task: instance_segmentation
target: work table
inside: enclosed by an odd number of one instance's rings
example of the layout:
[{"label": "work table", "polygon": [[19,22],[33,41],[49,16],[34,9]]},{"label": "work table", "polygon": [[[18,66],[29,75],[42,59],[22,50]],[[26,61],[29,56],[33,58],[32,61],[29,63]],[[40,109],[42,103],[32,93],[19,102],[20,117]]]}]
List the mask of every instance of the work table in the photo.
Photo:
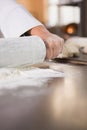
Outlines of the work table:
[{"label": "work table", "polygon": [[[62,69],[66,75],[64,76],[66,77],[57,78],[53,78],[45,83],[41,84],[43,85],[39,87],[28,86],[30,87],[22,86],[17,89],[13,89],[1,90],[0,95],[0,130],[87,130],[87,66],[76,65],[72,65],[64,64],[65,65],[61,65]],[[55,62],[56,66],[59,64]]]}]

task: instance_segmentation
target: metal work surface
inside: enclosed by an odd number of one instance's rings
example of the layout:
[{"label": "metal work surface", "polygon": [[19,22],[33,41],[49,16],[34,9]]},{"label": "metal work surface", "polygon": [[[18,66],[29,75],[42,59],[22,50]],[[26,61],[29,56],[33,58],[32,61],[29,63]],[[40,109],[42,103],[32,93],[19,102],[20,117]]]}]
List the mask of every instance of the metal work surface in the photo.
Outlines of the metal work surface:
[{"label": "metal work surface", "polygon": [[[19,87],[15,89],[1,89],[0,92],[0,130],[87,130],[87,66],[63,65],[65,66],[61,66],[63,71],[65,72],[65,77],[63,78],[52,78],[38,87],[28,86],[29,87],[23,86]],[[56,66],[58,65],[57,63]]]}]

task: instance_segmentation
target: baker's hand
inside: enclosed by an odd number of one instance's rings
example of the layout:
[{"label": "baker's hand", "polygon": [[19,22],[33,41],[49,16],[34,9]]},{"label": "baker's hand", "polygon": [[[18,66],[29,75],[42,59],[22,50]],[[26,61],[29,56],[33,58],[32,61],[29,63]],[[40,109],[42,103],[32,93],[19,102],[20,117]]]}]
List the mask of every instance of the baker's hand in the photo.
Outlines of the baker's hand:
[{"label": "baker's hand", "polygon": [[58,36],[54,34],[50,33],[49,36],[44,39],[45,44],[47,49],[46,57],[47,59],[51,59],[55,58],[62,52],[64,43],[64,40]]},{"label": "baker's hand", "polygon": [[49,32],[44,26],[40,25],[40,26],[35,27],[30,30],[29,33],[32,35],[36,35],[40,37],[41,37],[44,42],[46,46],[46,59],[51,59],[56,58],[59,54],[60,53],[62,52],[64,43],[64,40],[60,37],[56,35]]}]

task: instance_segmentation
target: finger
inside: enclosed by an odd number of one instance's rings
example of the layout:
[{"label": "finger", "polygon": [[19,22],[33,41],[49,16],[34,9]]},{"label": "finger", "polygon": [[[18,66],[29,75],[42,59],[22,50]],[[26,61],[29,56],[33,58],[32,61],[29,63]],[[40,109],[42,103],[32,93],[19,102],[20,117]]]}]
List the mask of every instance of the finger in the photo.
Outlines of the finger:
[{"label": "finger", "polygon": [[64,40],[62,38],[60,41],[60,53],[62,53],[64,44]]},{"label": "finger", "polygon": [[62,49],[61,46],[62,48],[60,41],[56,41],[54,45],[54,58],[56,58],[59,54]]},{"label": "finger", "polygon": [[53,50],[48,48],[46,50],[46,59],[52,59],[53,57]]},{"label": "finger", "polygon": [[52,44],[51,49],[52,47],[52,59],[56,58],[59,52],[58,53],[59,47],[58,46],[58,42],[53,41]]},{"label": "finger", "polygon": [[44,41],[46,48],[46,59],[51,59],[51,50],[50,50],[48,42],[44,40]]},{"label": "finger", "polygon": [[53,49],[53,58],[56,58],[57,57],[59,52],[57,51],[59,51],[58,46],[55,45]]}]

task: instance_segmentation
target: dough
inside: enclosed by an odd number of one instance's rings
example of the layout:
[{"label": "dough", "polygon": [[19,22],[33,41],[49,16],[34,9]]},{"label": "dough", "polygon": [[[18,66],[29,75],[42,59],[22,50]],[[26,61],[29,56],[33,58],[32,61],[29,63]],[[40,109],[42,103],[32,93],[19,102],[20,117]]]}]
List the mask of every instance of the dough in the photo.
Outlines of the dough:
[{"label": "dough", "polygon": [[63,59],[64,58],[68,57],[72,57],[76,56],[76,57],[80,55],[79,46],[75,45],[77,44],[71,43],[65,43],[62,54]]},{"label": "dough", "polygon": [[86,54],[87,54],[87,47],[84,47],[82,50],[83,53]]},{"label": "dough", "polygon": [[87,38],[79,37],[72,37],[74,38],[69,38],[65,43],[62,54],[63,59],[64,58],[68,57],[72,57],[76,56],[76,57],[80,55],[80,48],[84,47],[83,52],[83,53],[87,53]]}]

